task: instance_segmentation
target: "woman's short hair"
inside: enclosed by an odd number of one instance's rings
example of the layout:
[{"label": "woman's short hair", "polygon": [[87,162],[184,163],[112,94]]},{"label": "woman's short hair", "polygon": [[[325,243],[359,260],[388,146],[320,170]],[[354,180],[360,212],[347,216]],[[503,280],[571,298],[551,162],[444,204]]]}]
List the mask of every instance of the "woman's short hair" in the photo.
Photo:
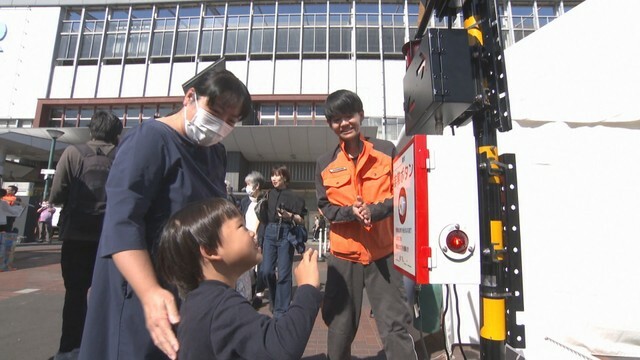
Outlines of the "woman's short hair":
[{"label": "woman's short hair", "polygon": [[252,111],[252,102],[250,94],[246,87],[234,74],[227,70],[223,69],[215,69],[208,72],[202,76],[194,83],[193,87],[198,95],[208,97],[208,104],[209,108],[213,108],[216,103],[223,108],[231,106],[241,105],[240,119],[247,117]]},{"label": "woman's short hair", "polygon": [[363,112],[363,103],[357,94],[348,90],[339,90],[330,94],[325,101],[325,116],[328,121],[347,115],[352,115],[358,113]]},{"label": "woman's short hair", "polygon": [[99,140],[114,144],[118,144],[118,137],[121,133],[123,129],[123,125],[119,118],[112,113],[102,110],[98,110],[92,116],[88,126],[89,128],[91,139]]},{"label": "woman's short hair", "polygon": [[245,182],[248,183],[253,184],[254,186],[256,183],[261,190],[264,186],[265,180],[264,176],[259,172],[257,171],[251,171],[245,178]]},{"label": "woman's short hair", "polygon": [[184,298],[188,292],[194,290],[204,279],[202,268],[202,258],[200,247],[210,251],[216,250],[221,243],[220,230],[227,219],[243,218],[236,206],[224,198],[211,198],[190,204],[172,215],[164,227],[158,246],[158,253],[156,266],[159,275],[164,280],[178,288],[180,297]]},{"label": "woman's short hair", "polygon": [[278,175],[282,176],[284,178],[285,182],[285,183],[289,183],[291,178],[290,173],[288,169],[285,165],[278,165],[280,166],[276,166],[271,169],[271,176]]}]

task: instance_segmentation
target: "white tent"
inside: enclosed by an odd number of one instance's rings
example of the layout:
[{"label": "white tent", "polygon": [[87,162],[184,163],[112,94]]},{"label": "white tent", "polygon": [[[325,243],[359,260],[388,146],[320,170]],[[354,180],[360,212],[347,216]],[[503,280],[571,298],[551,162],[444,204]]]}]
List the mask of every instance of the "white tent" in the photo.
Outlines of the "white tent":
[{"label": "white tent", "polygon": [[640,89],[640,42],[633,16],[640,13],[640,0],[587,0],[564,15],[506,50],[507,73],[514,130],[498,135],[499,153],[515,153],[517,157],[519,190],[525,310],[517,319],[526,325],[527,348],[524,352],[527,358],[538,359],[546,358],[540,353],[545,336],[594,354],[640,358]]}]

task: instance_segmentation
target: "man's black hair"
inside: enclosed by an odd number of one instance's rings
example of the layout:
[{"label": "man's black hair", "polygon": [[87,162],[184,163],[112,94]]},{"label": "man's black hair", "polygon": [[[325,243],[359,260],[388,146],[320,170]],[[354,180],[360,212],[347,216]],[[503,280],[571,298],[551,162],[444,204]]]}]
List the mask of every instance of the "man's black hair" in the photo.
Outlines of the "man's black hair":
[{"label": "man's black hair", "polygon": [[325,116],[328,121],[347,115],[352,115],[358,113],[363,112],[363,105],[359,96],[354,92],[347,90],[338,90],[328,96],[325,103]]},{"label": "man's black hair", "polygon": [[98,110],[93,115],[90,121],[89,126],[90,134],[92,139],[99,140],[114,144],[118,143],[118,136],[122,133],[123,125],[119,118],[113,114],[102,110]]}]

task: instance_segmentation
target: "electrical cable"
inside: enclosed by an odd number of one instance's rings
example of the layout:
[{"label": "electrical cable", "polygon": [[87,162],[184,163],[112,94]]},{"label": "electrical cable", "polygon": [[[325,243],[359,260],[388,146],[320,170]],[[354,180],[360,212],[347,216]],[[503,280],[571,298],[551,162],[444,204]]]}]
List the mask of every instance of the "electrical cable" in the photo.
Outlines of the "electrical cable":
[{"label": "electrical cable", "polygon": [[[420,332],[420,338],[425,350],[427,352],[426,356],[430,356],[428,352],[427,346],[423,332],[422,327],[422,318],[423,314],[422,310],[419,310],[417,319],[421,322],[420,323],[418,327]],[[422,285],[418,284],[417,283],[414,287],[414,307],[417,299],[419,305],[419,298]]]},{"label": "electrical cable", "polygon": [[442,314],[441,321],[441,326],[443,335],[444,349],[446,356],[447,360],[450,360],[450,355],[448,351],[447,342],[447,337],[445,323],[446,314],[448,310],[449,302],[449,285],[445,284],[446,293],[445,298],[445,307]]},{"label": "electrical cable", "polygon": [[462,345],[461,332],[461,325],[459,307],[459,300],[457,292],[457,287],[454,283],[453,288],[455,300],[455,306],[457,321],[457,335],[459,340],[459,344],[458,345],[460,349],[462,356],[464,360],[467,360],[467,358]]}]

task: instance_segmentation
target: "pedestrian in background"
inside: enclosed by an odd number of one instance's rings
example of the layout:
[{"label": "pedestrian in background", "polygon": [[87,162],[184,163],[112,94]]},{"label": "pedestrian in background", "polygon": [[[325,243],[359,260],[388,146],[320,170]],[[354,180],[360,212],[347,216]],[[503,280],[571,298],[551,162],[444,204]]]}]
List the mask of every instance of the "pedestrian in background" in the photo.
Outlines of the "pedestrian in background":
[{"label": "pedestrian in background", "polygon": [[38,222],[38,243],[46,242],[50,244],[52,240],[52,229],[53,231],[52,221],[53,215],[56,211],[55,207],[47,201],[43,201],[40,207],[37,211],[39,215]]},{"label": "pedestrian in background", "polygon": [[[245,177],[245,191],[248,196],[241,199],[240,204],[240,210],[244,217],[246,227],[255,234],[258,245],[262,248],[265,224],[259,221],[256,211],[256,206],[261,195],[262,197],[265,180],[263,175],[257,171],[253,171]],[[263,282],[259,276],[257,276],[261,263],[258,263],[255,268],[248,271],[240,276],[236,285],[236,290],[241,293],[244,297],[256,307],[260,306],[262,302],[261,297],[256,294],[262,292],[264,288]]]},{"label": "pedestrian in background", "polygon": [[295,225],[304,224],[304,217],[307,211],[305,205],[304,199],[289,189],[290,174],[286,166],[282,165],[272,168],[271,179],[273,187],[268,193],[266,212],[260,220],[266,224],[263,246],[263,263],[260,269],[262,273],[263,280],[268,286],[270,298],[270,305],[274,317],[279,318],[288,310],[292,295],[292,280],[291,273],[293,261],[294,247],[288,240],[289,233]]},{"label": "pedestrian in background", "polygon": [[154,267],[162,227],[172,215],[189,203],[213,197],[226,198],[225,180],[227,159],[225,147],[220,143],[252,109],[250,94],[245,86],[237,77],[227,70],[216,68],[215,64],[206,68],[183,86],[185,92],[180,110],[165,117],[146,120],[123,137],[107,183],[107,204],[104,227],[99,246],[80,356],[81,360],[112,359],[175,359],[179,346],[173,327],[179,320],[176,298],[177,294],[165,288],[166,282],[157,276]]},{"label": "pedestrian in background", "polygon": [[[319,211],[331,224],[329,235],[331,243],[322,313],[324,320],[328,327],[328,358],[332,360],[351,360],[351,348],[360,320],[363,292],[366,288],[387,359],[417,359],[414,342],[419,340],[419,334],[412,324],[412,312],[408,305],[401,274],[393,269],[393,208],[392,163],[396,153],[395,146],[390,141],[366,138],[359,132],[364,115],[362,102],[358,95],[348,90],[340,90],[328,95],[325,105],[325,114],[328,124],[339,139],[339,146],[318,158],[316,165],[316,189]],[[421,345],[420,352],[426,356],[426,349]]]},{"label": "pedestrian in background", "polygon": [[[19,190],[18,186],[13,185],[9,185],[6,189],[6,194],[0,198],[11,206],[13,206],[15,201],[18,199],[16,195]],[[0,231],[13,232],[13,225],[16,218],[15,216],[10,216],[6,216],[6,223],[0,226]]]},{"label": "pedestrian in background", "polygon": [[61,266],[65,289],[65,297],[62,314],[62,332],[58,351],[53,360],[77,359],[81,344],[87,309],[87,295],[92,283],[92,279],[97,250],[104,219],[106,200],[105,184],[116,153],[116,146],[123,127],[121,120],[116,116],[108,112],[100,110],[93,114],[89,123],[90,140],[86,144],[72,145],[66,148],[57,164],[50,195],[49,202],[39,210],[41,215],[39,221],[41,225],[40,241],[42,241],[42,233],[47,229],[47,238],[50,239],[51,220],[53,204],[62,205],[59,223],[59,238],[62,242],[61,255]]}]

